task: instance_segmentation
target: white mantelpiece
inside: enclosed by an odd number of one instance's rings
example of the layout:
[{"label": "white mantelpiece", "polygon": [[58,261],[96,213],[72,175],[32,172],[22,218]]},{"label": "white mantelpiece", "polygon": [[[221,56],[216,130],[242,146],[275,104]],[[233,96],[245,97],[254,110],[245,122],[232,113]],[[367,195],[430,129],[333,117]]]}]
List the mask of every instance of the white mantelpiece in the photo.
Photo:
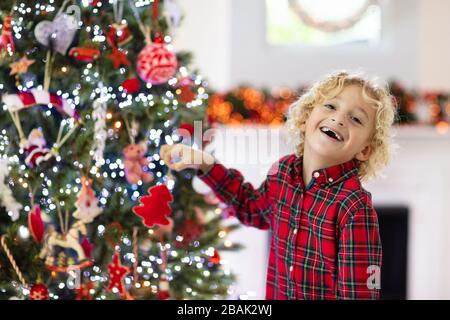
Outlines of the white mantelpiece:
[{"label": "white mantelpiece", "polygon": [[[374,206],[395,205],[405,205],[409,208],[407,296],[408,299],[450,299],[450,215],[450,132],[440,134],[432,127],[410,127],[396,127],[395,143],[399,146],[390,165],[383,172],[384,176],[364,184],[365,188],[372,193]],[[268,238],[266,232],[247,227],[243,227],[238,231],[229,235],[230,240],[242,243],[246,248],[239,252],[223,254],[224,260],[229,261],[231,269],[239,276],[236,291],[242,294],[252,291],[249,298],[264,298]],[[228,130],[225,139],[217,139],[216,144],[216,157],[226,165],[241,170],[246,179],[258,187],[263,180],[270,164],[285,154],[292,153],[292,149],[278,138],[282,135],[278,129],[270,132],[275,141],[281,141],[279,147],[271,151],[264,164],[251,164],[236,160],[232,153],[254,153],[250,149],[256,146],[257,151],[267,147],[267,139],[258,139],[258,133],[268,129],[263,127],[247,128]],[[223,127],[219,129],[223,133],[227,128]],[[248,135],[249,130],[254,132]]]}]

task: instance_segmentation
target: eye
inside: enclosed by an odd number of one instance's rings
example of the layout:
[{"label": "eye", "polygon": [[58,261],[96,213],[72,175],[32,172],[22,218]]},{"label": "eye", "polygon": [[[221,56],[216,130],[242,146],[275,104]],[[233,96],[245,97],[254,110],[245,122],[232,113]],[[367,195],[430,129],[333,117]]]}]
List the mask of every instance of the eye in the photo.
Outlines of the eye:
[{"label": "eye", "polygon": [[362,125],[362,123],[360,119],[356,117],[351,117],[353,121],[357,122],[358,124]]},{"label": "eye", "polygon": [[331,110],[335,110],[335,107],[331,104],[325,104],[324,107],[330,109]]}]

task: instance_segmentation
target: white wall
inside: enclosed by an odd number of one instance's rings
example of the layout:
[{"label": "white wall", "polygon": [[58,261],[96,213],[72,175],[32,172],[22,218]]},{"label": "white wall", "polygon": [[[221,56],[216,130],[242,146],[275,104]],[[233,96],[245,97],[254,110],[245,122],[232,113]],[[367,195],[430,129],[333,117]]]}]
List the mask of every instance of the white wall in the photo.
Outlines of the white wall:
[{"label": "white wall", "polygon": [[333,70],[340,69],[358,70],[361,68],[371,74],[376,74],[384,78],[389,78],[393,76],[407,85],[416,85],[417,80],[416,59],[416,37],[418,21],[417,0],[399,0],[384,2],[384,7],[382,43],[379,48],[372,48],[361,45],[350,45],[330,47],[272,47],[267,44],[265,38],[265,1],[257,0],[249,0],[243,1],[233,0],[232,15],[232,75],[232,83],[248,82],[257,86],[264,85],[270,86],[283,85],[295,87],[301,84],[310,83]]},{"label": "white wall", "polygon": [[231,31],[230,25],[231,15],[231,2],[227,0],[177,0],[182,8],[184,16],[181,26],[175,35],[173,44],[177,51],[185,50],[193,52],[194,57],[193,66],[199,69],[204,78],[211,80],[212,86],[216,89],[221,90],[231,87],[230,65]]},{"label": "white wall", "polygon": [[426,89],[450,90],[450,42],[448,38],[450,31],[450,20],[448,16],[450,9],[450,0],[383,0],[384,10],[382,44],[377,48],[366,48],[354,45],[329,48],[293,48],[271,47],[265,41],[265,0],[179,0],[185,13],[185,19],[175,41],[175,48],[193,51],[195,58],[194,63],[210,81],[211,87],[222,90],[244,83],[260,86],[277,86],[286,85],[292,87],[310,83],[332,70],[344,68],[357,71],[361,69],[385,79],[396,79],[408,87]]},{"label": "white wall", "polygon": [[450,1],[446,0],[423,0],[419,2],[420,22],[420,26],[418,36],[418,74],[420,81],[420,87],[424,89],[432,88],[439,90],[450,90],[450,21],[449,17],[450,11]]}]

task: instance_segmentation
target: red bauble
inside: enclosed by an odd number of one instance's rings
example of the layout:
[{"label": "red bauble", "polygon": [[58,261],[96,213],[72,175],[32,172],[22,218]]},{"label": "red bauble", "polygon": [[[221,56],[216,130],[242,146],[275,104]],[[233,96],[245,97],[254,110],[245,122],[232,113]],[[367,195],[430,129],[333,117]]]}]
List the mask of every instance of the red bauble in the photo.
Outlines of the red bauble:
[{"label": "red bauble", "polygon": [[38,283],[40,284],[36,284],[31,287],[29,296],[31,300],[49,300],[49,294],[48,289],[44,284]]},{"label": "red bauble", "polygon": [[135,93],[139,90],[140,86],[139,81],[137,78],[133,78],[123,81],[122,86],[126,92],[130,94]]},{"label": "red bauble", "polygon": [[143,48],[138,57],[136,66],[137,72],[141,79],[152,84],[162,84],[166,82],[176,73],[178,64],[176,55],[173,52],[169,51],[163,43],[153,43]]}]

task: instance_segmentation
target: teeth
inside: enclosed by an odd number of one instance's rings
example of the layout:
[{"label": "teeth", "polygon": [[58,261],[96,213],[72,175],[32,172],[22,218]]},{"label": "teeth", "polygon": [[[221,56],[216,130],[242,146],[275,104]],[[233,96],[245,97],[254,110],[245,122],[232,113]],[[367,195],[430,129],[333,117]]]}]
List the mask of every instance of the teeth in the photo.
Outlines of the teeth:
[{"label": "teeth", "polygon": [[322,126],[321,131],[326,132],[333,132],[335,136],[336,136],[339,141],[342,141],[343,140],[341,136],[336,132],[327,127],[323,127]]}]

